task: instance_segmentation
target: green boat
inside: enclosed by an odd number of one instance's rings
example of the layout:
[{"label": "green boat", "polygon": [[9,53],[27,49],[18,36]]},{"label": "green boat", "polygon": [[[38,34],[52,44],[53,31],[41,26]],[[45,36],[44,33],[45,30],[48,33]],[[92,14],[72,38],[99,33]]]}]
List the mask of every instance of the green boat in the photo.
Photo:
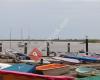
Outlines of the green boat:
[{"label": "green boat", "polygon": [[82,66],[78,68],[77,67],[76,72],[79,74],[77,75],[87,76],[94,75],[96,73],[96,69],[94,68],[82,67]]}]

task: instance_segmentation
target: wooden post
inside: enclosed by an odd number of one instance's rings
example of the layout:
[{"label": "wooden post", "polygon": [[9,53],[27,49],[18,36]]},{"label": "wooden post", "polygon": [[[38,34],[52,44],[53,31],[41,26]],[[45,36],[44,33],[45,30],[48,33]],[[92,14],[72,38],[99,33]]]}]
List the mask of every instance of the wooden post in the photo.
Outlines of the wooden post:
[{"label": "wooden post", "polygon": [[70,54],[70,43],[68,43],[68,51]]},{"label": "wooden post", "polygon": [[40,64],[43,64],[43,59],[41,59],[40,62]]},{"label": "wooden post", "polygon": [[24,54],[27,54],[27,43],[25,43],[24,46]]},{"label": "wooden post", "polygon": [[86,36],[86,55],[88,55],[88,36]]},{"label": "wooden post", "polygon": [[48,41],[47,43],[47,55],[49,58],[50,50],[50,48],[49,50],[50,46]]},{"label": "wooden post", "polygon": [[0,43],[0,52],[2,52],[2,43]]}]

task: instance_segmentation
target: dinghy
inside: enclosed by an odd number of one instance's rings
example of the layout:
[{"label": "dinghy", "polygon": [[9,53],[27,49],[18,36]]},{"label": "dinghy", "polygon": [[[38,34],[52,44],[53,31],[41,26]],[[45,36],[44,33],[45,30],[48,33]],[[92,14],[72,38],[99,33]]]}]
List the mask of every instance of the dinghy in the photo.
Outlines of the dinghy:
[{"label": "dinghy", "polygon": [[[21,60],[22,63],[30,63],[37,64],[41,62],[39,61],[37,61],[37,62],[33,60]],[[43,59],[43,64],[49,64],[50,62],[46,60]]]},{"label": "dinghy", "polygon": [[74,78],[66,76],[53,76],[41,75],[30,73],[18,72],[14,71],[0,70],[0,80],[76,80]]},{"label": "dinghy", "polygon": [[95,75],[96,69],[95,68],[85,67],[81,67],[83,66],[79,67],[76,69],[76,72],[80,75],[86,76],[91,75]]},{"label": "dinghy", "polygon": [[88,57],[86,56],[69,56],[65,55],[64,58],[68,58],[75,59],[82,61],[93,62],[97,62],[98,61],[99,63],[100,59]]},{"label": "dinghy", "polygon": [[37,71],[41,71],[44,75],[52,75],[56,76],[66,73],[69,69],[69,65],[61,64],[46,64],[48,65],[37,66],[36,69]]},{"label": "dinghy", "polygon": [[15,64],[11,66],[3,69],[3,70],[14,71],[21,72],[34,73],[36,70],[36,66],[35,65],[25,64]]},{"label": "dinghy", "polygon": [[80,61],[76,59],[67,58],[59,57],[53,57],[53,59],[59,60],[71,63],[80,63]]},{"label": "dinghy", "polygon": [[99,60],[100,60],[100,55],[92,55],[94,54],[86,55],[85,53],[81,54],[81,53],[76,56],[79,56],[87,57],[91,58],[95,58]]}]

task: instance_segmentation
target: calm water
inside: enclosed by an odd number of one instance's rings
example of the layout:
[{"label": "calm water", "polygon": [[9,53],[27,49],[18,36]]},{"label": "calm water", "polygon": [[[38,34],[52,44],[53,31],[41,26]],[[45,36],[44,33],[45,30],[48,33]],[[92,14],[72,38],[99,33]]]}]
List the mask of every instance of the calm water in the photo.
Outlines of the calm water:
[{"label": "calm water", "polygon": [[[50,42],[50,51],[53,51],[57,53],[63,53],[67,52],[67,46],[68,42]],[[33,41],[33,42],[28,43],[28,53],[30,53],[31,52],[33,48],[39,48],[45,56],[46,52],[46,42],[37,41]],[[81,42],[70,42],[71,50],[71,52],[77,52],[82,49],[86,50],[85,49],[85,44],[81,44]],[[100,53],[100,43],[89,43],[89,52],[91,52]],[[18,41],[14,42],[11,42],[11,48],[15,49],[23,53],[24,51],[24,47],[18,47]],[[8,49],[10,45],[10,43],[6,41],[7,42],[2,42],[3,44],[3,51],[4,53],[5,49]]]}]

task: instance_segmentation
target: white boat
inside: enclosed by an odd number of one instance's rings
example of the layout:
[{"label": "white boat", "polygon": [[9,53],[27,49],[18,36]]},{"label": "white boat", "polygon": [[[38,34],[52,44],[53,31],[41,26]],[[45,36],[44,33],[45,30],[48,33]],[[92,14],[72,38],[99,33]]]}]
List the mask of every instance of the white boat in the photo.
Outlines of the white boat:
[{"label": "white boat", "polygon": [[11,66],[13,65],[2,63],[0,63],[0,70]]},{"label": "white boat", "polygon": [[[33,60],[21,60],[22,63],[40,63],[40,61],[37,61],[37,62]],[[43,64],[50,64],[50,62],[46,60],[43,60]]]},{"label": "white boat", "polygon": [[67,62],[74,63],[80,63],[80,61],[76,59],[67,58],[59,57],[53,57],[53,59],[60,60]]}]

